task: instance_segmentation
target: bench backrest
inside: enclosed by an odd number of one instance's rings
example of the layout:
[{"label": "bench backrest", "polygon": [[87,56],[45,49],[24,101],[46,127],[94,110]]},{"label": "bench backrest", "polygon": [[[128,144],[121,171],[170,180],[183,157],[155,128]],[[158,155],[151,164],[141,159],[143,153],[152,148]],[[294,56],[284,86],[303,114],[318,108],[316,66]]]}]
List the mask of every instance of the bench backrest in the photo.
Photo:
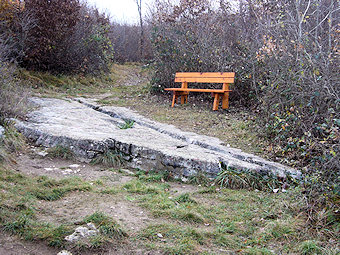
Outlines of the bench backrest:
[{"label": "bench backrest", "polygon": [[225,83],[229,84],[234,83],[235,73],[233,72],[202,72],[204,73],[196,72],[178,72],[180,73],[176,73],[175,80],[175,82],[187,82],[208,83]]}]

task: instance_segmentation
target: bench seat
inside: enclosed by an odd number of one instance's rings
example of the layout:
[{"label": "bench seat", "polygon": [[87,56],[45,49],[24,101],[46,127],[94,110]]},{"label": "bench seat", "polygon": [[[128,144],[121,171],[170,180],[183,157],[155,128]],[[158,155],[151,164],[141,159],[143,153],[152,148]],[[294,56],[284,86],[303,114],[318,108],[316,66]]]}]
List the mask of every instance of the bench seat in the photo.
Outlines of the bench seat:
[{"label": "bench seat", "polygon": [[197,92],[202,92],[221,93],[230,92],[233,90],[224,90],[220,89],[222,90],[214,89],[200,89],[184,88],[166,88],[163,90],[172,91],[180,91]]}]

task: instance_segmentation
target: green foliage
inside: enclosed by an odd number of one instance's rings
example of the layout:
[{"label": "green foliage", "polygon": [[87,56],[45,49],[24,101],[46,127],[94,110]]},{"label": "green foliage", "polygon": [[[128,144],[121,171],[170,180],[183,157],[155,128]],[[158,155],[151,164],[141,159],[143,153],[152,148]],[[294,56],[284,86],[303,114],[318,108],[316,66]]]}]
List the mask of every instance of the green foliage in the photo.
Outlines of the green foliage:
[{"label": "green foliage", "polygon": [[126,122],[118,127],[121,129],[127,129],[132,128],[135,122],[136,121],[128,119],[123,121]]},{"label": "green foliage", "polygon": [[269,250],[266,248],[249,248],[244,251],[244,254],[249,255],[272,255],[273,253]]},{"label": "green foliage", "polygon": [[130,181],[123,185],[123,188],[130,193],[145,194],[155,194],[159,193],[166,188],[166,185],[164,184],[159,184],[147,185],[143,182],[139,180],[132,180],[134,181]]},{"label": "green foliage", "polygon": [[91,185],[83,181],[79,178],[75,177],[61,180],[62,181],[56,181],[43,177],[39,177],[37,180],[37,185],[33,186],[29,189],[29,193],[36,197],[38,199],[42,200],[53,201],[58,200],[63,197],[68,193],[74,191],[88,191],[92,189]]},{"label": "green foliage", "polygon": [[300,246],[300,254],[303,255],[312,255],[323,254],[322,250],[315,241],[314,241],[311,240],[303,242]]},{"label": "green foliage", "polygon": [[176,198],[175,197],[175,201],[177,201],[179,203],[190,203],[197,204],[197,203],[194,199],[190,198],[190,197],[189,193],[186,193],[182,194]]},{"label": "green foliage", "polygon": [[100,233],[110,238],[119,239],[123,238],[128,236],[126,232],[123,230],[121,228],[113,219],[101,212],[96,212],[91,215],[87,216],[84,220],[85,223],[94,223],[96,227],[100,230]]},{"label": "green foliage", "polygon": [[123,166],[124,162],[124,157],[123,153],[111,150],[109,150],[101,154],[99,154],[93,159],[91,161],[92,164],[103,164],[104,166],[111,167],[119,167]]},{"label": "green foliage", "polygon": [[170,173],[167,171],[148,171],[138,170],[135,175],[137,176],[139,180],[149,182],[157,182],[172,181],[171,173]]},{"label": "green foliage", "polygon": [[222,187],[226,187],[236,189],[241,189],[248,188],[260,190],[267,190],[271,191],[276,188],[283,186],[284,184],[288,185],[297,184],[296,180],[288,176],[284,179],[276,176],[268,172],[266,174],[258,172],[245,169],[240,170],[230,167],[221,164],[222,168],[221,172],[218,175],[215,181],[218,184]]}]

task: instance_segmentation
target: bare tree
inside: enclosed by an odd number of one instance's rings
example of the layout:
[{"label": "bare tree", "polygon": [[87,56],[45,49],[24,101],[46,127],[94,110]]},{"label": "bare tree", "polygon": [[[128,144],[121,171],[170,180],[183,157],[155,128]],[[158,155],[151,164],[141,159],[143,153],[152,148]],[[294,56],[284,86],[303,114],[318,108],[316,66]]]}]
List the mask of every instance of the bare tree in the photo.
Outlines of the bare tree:
[{"label": "bare tree", "polygon": [[142,0],[135,0],[135,3],[136,1],[139,16],[140,28],[140,58],[143,59],[144,40],[144,29],[143,25],[142,8]]}]

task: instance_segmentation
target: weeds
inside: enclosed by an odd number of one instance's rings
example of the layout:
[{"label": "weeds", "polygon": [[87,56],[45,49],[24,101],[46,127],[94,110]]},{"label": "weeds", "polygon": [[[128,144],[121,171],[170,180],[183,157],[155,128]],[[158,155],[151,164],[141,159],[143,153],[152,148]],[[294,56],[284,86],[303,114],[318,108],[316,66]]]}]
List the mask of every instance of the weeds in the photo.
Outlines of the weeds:
[{"label": "weeds", "polygon": [[194,199],[190,198],[190,194],[189,193],[185,193],[183,194],[182,194],[176,198],[175,199],[176,202],[181,203],[190,203],[197,204],[197,203]]},{"label": "weeds", "polygon": [[23,152],[26,148],[25,137],[16,130],[12,123],[8,122],[4,122],[5,130],[4,135],[0,140],[0,163],[3,162],[9,163],[13,162],[15,163],[14,157],[10,154],[15,153],[19,153]]},{"label": "weeds", "polygon": [[268,173],[265,175],[261,173],[254,171],[244,169],[240,170],[220,164],[222,165],[222,171],[218,175],[215,181],[215,183],[220,185],[222,187],[226,187],[234,189],[243,189],[247,188],[261,190],[267,190],[271,191],[274,189],[281,187],[288,187],[288,185],[296,184],[295,180],[289,176],[284,179],[276,176],[272,174]]},{"label": "weeds", "polygon": [[50,148],[47,150],[48,154],[49,157],[54,158],[68,159],[72,159],[75,158],[74,152],[70,149],[69,148],[58,145],[57,146]]},{"label": "weeds", "polygon": [[23,135],[16,130],[12,122],[5,122],[4,124],[5,128],[4,139],[3,137],[2,142],[0,145],[2,144],[3,149],[10,153],[18,153],[23,151],[26,147],[26,140]]},{"label": "weeds", "polygon": [[139,180],[149,182],[160,182],[171,181],[173,180],[170,173],[167,171],[148,171],[138,170],[135,175]]},{"label": "weeds", "polygon": [[28,82],[17,78],[15,73],[17,69],[12,65],[3,62],[0,56],[0,109],[0,124],[4,118],[17,117],[22,117],[26,114],[30,107],[28,101],[31,92],[29,88],[25,84]]},{"label": "weeds", "polygon": [[121,129],[127,129],[132,128],[135,122],[136,121],[128,119],[123,121],[126,122],[118,127]]},{"label": "weeds", "polygon": [[123,153],[115,151],[109,150],[105,152],[105,153],[97,155],[91,162],[93,164],[102,164],[105,166],[109,167],[113,167],[118,168],[123,166],[124,164],[124,157]]}]

